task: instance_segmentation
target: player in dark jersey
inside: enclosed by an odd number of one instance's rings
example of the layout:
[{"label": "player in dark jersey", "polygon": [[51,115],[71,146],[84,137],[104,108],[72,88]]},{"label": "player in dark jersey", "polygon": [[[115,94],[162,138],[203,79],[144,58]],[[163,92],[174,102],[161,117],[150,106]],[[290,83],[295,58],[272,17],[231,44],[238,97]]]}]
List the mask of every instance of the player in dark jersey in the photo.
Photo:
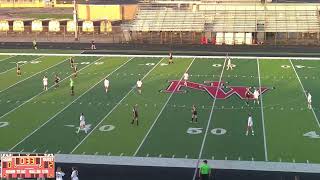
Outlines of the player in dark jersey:
[{"label": "player in dark jersey", "polygon": [[77,70],[78,70],[76,65],[74,65],[73,70],[73,75],[76,79],[77,75]]},{"label": "player in dark jersey", "polygon": [[169,62],[167,63],[172,64],[173,64],[173,60],[172,51],[170,51],[169,54]]},{"label": "player in dark jersey", "polygon": [[91,44],[91,50],[96,50],[95,40],[94,42],[92,39]]},{"label": "player in dark jersey", "polygon": [[136,121],[137,127],[139,125],[138,120],[138,108],[137,110],[138,105],[136,104],[133,108],[133,118],[131,124],[134,124],[134,121]]},{"label": "player in dark jersey", "polygon": [[71,68],[74,68],[74,65],[75,61],[73,57],[72,56],[69,60],[70,62]]},{"label": "player in dark jersey", "polygon": [[191,122],[197,122],[195,123],[199,122],[197,120],[197,110],[195,105],[193,105],[192,108],[192,118]]},{"label": "player in dark jersey", "polygon": [[16,63],[17,67],[16,66],[17,76],[21,76],[21,68],[18,63]]},{"label": "player in dark jersey", "polygon": [[250,87],[249,87],[247,88],[246,89],[245,95],[246,101],[246,105],[249,106],[249,101],[252,97],[252,93],[250,91]]},{"label": "player in dark jersey", "polygon": [[55,88],[59,87],[60,77],[56,74],[54,79],[55,87]]}]

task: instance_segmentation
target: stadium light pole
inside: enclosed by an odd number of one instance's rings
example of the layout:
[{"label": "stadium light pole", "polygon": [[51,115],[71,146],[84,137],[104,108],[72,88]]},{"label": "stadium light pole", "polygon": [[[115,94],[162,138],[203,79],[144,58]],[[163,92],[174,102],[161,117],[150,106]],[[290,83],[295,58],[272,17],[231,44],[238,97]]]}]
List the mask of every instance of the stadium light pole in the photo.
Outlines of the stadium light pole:
[{"label": "stadium light pole", "polygon": [[78,41],[79,40],[78,35],[78,27],[77,12],[77,6],[76,8],[77,5],[76,0],[73,0],[73,19],[75,26],[75,41]]}]

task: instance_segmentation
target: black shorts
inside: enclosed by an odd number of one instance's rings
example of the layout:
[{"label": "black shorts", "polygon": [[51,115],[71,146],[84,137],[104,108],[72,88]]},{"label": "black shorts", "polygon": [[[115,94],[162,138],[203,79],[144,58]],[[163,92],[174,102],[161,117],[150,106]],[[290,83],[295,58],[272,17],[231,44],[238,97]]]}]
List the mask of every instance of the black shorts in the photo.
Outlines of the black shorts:
[{"label": "black shorts", "polygon": [[196,116],[197,116],[197,111],[193,112],[193,115]]}]

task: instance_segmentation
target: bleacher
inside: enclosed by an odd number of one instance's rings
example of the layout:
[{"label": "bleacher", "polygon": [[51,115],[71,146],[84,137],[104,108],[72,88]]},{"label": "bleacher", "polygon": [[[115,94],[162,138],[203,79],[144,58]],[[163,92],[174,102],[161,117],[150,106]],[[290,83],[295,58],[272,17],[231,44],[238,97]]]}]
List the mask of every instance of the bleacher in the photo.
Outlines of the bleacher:
[{"label": "bleacher", "polygon": [[157,3],[143,4],[139,9],[134,21],[129,26],[131,31],[194,31],[201,32],[205,31],[216,32],[311,32],[320,32],[319,4],[312,5],[290,4],[267,4],[245,3],[240,4],[224,3],[212,4],[208,3],[188,4],[183,4],[161,3]]}]

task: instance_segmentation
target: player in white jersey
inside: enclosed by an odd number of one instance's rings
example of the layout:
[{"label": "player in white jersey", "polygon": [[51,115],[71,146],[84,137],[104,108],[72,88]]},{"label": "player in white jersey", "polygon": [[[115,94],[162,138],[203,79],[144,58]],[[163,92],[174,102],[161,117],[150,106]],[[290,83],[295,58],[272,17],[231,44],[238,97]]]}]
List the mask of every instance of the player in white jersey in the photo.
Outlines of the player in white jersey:
[{"label": "player in white jersey", "polygon": [[81,112],[80,119],[80,125],[77,132],[78,133],[81,131],[79,130],[84,130],[87,135],[87,128],[84,127],[86,127],[85,118],[84,114],[82,113]]},{"label": "player in white jersey", "polygon": [[56,176],[56,180],[63,180],[63,176],[65,176],[65,174],[66,173],[62,172],[61,167],[57,167]]},{"label": "player in white jersey", "polygon": [[227,54],[225,61],[226,59],[227,63],[227,70],[231,69],[232,70],[234,66],[231,62],[231,60]]},{"label": "player in white jersey", "polygon": [[136,83],[137,90],[140,95],[142,92],[142,81],[139,79]]},{"label": "player in white jersey", "polygon": [[254,137],[253,123],[252,116],[250,112],[249,115],[247,125],[246,135],[247,137],[250,129],[251,131],[251,133]]},{"label": "player in white jersey", "polygon": [[258,105],[259,103],[259,97],[260,93],[259,93],[258,89],[255,89],[253,94],[254,104],[257,102]]},{"label": "player in white jersey", "polygon": [[307,94],[307,95],[308,109],[312,109],[312,97],[309,91]]},{"label": "player in white jersey", "polygon": [[48,89],[48,79],[45,75],[43,78],[43,90],[47,91]]},{"label": "player in white jersey", "polygon": [[72,167],[72,169],[71,180],[79,180],[78,176],[78,172],[76,168],[74,167]]},{"label": "player in white jersey", "polygon": [[108,79],[106,78],[105,77],[104,84],[104,85],[106,93],[108,92],[109,84],[110,83]]},{"label": "player in white jersey", "polygon": [[189,78],[189,76],[188,72],[185,72],[183,76],[184,84],[186,86],[187,86],[187,82]]}]

